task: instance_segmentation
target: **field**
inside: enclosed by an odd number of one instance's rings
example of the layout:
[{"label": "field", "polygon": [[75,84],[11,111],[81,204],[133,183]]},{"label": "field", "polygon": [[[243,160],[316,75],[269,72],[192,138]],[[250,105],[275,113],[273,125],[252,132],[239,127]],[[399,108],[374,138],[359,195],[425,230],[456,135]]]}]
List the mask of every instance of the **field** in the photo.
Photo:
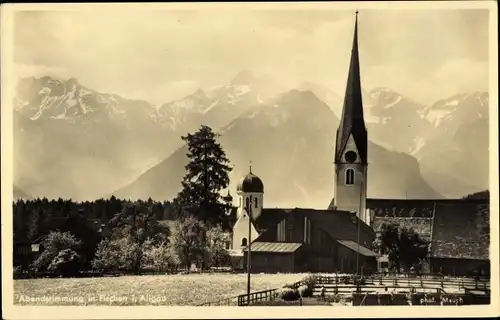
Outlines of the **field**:
[{"label": "field", "polygon": [[[215,301],[246,293],[247,283],[247,274],[220,274],[156,275],[63,279],[30,279],[14,281],[14,303],[24,305],[114,305],[118,306],[129,305],[195,305],[211,301]],[[251,279],[251,292],[281,287],[286,284],[295,282],[304,278],[306,274],[254,274]]]}]

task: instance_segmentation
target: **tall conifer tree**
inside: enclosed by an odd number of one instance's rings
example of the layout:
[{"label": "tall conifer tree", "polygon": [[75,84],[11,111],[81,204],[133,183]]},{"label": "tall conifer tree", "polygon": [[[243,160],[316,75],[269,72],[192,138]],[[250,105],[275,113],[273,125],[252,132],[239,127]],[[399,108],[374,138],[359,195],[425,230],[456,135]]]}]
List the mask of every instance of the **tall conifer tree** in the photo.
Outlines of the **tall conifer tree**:
[{"label": "tall conifer tree", "polygon": [[218,224],[224,221],[227,213],[231,206],[230,202],[219,193],[228,187],[229,183],[229,173],[232,169],[229,165],[229,161],[224,151],[216,139],[216,135],[209,126],[201,126],[197,132],[181,137],[187,143],[189,163],[185,166],[186,172],[182,182],[182,189],[176,197],[175,202],[182,207],[187,208],[201,220],[211,224]]}]

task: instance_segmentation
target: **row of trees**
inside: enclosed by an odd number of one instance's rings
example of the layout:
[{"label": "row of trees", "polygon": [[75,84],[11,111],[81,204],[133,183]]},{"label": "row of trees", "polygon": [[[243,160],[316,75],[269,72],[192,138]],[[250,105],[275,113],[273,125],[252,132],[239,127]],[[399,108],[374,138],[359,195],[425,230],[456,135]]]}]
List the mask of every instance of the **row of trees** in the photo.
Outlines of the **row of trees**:
[{"label": "row of trees", "polygon": [[37,272],[51,271],[66,276],[72,276],[83,270],[92,270],[104,272],[115,271],[122,271],[140,274],[144,269],[164,272],[171,268],[185,267],[189,270],[193,263],[204,269],[214,266],[221,266],[230,264],[229,255],[226,246],[229,237],[220,226],[209,227],[203,222],[192,216],[187,216],[175,221],[168,226],[162,226],[148,211],[138,211],[133,207],[126,207],[109,221],[112,225],[111,232],[95,244],[93,254],[89,255],[84,251],[85,243],[70,232],[51,231],[41,243],[43,250],[30,267]]},{"label": "row of trees", "polygon": [[[223,195],[222,191],[228,187],[231,168],[224,151],[216,139],[216,135],[209,126],[201,126],[197,132],[181,137],[187,146],[189,161],[185,168],[186,173],[182,181],[182,189],[172,201],[157,202],[150,199],[143,201],[122,200],[112,197],[107,200],[102,199],[92,202],[77,202],[60,199],[56,200],[40,199],[25,201],[21,200],[14,203],[14,243],[31,242],[42,237],[46,237],[42,244],[43,251],[33,264],[34,268],[40,271],[49,270],[62,270],[66,273],[71,273],[80,268],[91,268],[101,270],[128,270],[138,273],[145,268],[151,267],[162,269],[168,266],[185,266],[189,268],[193,262],[203,268],[227,262],[228,256],[226,248],[227,236],[225,232],[231,225],[232,198],[228,195]],[[99,228],[103,222],[106,226],[106,232]],[[171,221],[166,224],[159,222]]]}]

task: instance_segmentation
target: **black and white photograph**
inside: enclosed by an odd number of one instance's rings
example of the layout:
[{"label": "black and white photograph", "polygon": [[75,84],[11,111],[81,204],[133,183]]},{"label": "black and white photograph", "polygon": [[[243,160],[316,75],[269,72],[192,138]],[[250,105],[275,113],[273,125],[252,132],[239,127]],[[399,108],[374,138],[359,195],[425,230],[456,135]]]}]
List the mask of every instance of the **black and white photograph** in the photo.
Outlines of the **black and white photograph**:
[{"label": "black and white photograph", "polygon": [[[63,317],[62,309],[74,318],[87,316],[97,307],[136,307],[108,309],[122,316],[151,317],[149,309],[163,317],[209,318],[216,309],[220,318],[226,309],[234,317],[250,317],[255,310],[261,317],[312,316],[314,311],[326,316],[381,314],[397,309],[372,306],[397,306],[401,316],[424,316],[427,310],[459,315],[483,313],[498,316],[498,160],[497,3],[493,1],[429,2],[364,2],[272,3],[18,4],[2,5],[2,283],[6,319],[45,317],[45,307],[49,318]],[[175,314],[151,307],[183,307]],[[316,308],[248,308],[252,307],[312,307]]]}]

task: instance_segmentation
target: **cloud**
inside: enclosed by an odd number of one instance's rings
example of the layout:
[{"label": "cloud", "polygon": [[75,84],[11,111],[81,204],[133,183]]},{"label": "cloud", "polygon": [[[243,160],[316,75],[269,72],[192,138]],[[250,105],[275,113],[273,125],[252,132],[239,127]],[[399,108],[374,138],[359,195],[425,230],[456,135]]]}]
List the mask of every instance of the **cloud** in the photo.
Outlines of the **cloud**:
[{"label": "cloud", "polygon": [[487,91],[489,84],[489,68],[487,62],[481,62],[464,59],[447,60],[436,72],[433,80],[437,87],[436,90],[442,90],[444,95],[465,91]]},{"label": "cloud", "polygon": [[[243,68],[258,73],[269,73],[289,85],[307,80],[326,83],[340,93],[344,91],[352,42],[353,13],[345,11],[160,11],[116,9],[112,11],[100,9],[82,11],[26,12],[18,13],[15,20],[15,55],[17,64],[31,66],[40,72],[45,71],[77,78],[84,84],[97,90],[135,96],[142,95],[145,100],[171,99],[191,90],[194,86],[206,87],[226,82]],[[442,89],[447,78],[446,92],[462,88],[483,86],[484,70],[487,66],[487,12],[460,10],[367,10],[361,14],[359,30],[361,65],[363,81],[370,86],[386,85],[401,89],[417,97],[435,96],[438,87]],[[457,71],[453,61],[471,61],[461,71]]]}]

